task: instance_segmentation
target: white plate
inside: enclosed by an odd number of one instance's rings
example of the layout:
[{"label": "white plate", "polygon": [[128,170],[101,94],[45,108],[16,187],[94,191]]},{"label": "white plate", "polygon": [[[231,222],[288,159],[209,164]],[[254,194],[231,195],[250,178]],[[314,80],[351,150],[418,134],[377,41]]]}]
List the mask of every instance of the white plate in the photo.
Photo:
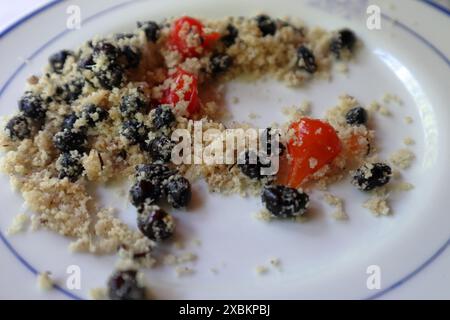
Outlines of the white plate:
[{"label": "white plate", "polygon": [[[355,30],[365,44],[348,76],[336,74],[332,82],[315,81],[303,89],[293,90],[271,81],[252,85],[233,83],[228,86],[228,102],[235,96],[241,97],[239,105],[228,104],[236,118],[246,119],[253,110],[264,116],[254,123],[262,126],[283,119],[280,108],[306,100],[313,101],[313,115],[322,116],[325,110],[335,104],[340,93],[349,93],[365,104],[382,97],[387,91],[403,98],[404,106],[391,108],[393,117],[376,116],[375,124],[383,157],[401,147],[404,137],[409,136],[417,140],[413,148],[417,158],[412,167],[404,172],[404,179],[416,185],[414,190],[395,196],[392,202],[393,216],[377,218],[360,206],[366,196],[350,187],[346,181],[331,190],[347,199],[346,208],[350,216],[349,222],[334,221],[331,215],[332,209],[323,204],[318,193],[313,194],[314,219],[304,224],[279,222],[263,223],[252,216],[260,207],[259,199],[246,199],[208,195],[200,182],[193,187],[201,204],[194,212],[175,212],[182,238],[199,258],[194,264],[195,274],[177,279],[173,268],[158,268],[147,273],[148,284],[158,298],[450,298],[448,287],[450,260],[447,248],[450,236],[448,184],[450,180],[449,161],[449,63],[450,44],[444,30],[450,30],[449,14],[424,2],[410,1],[374,1],[382,10],[382,30],[368,31],[363,14],[367,1],[224,1],[166,1],[83,0],[72,2],[80,6],[83,20],[82,29],[75,31],[66,30],[66,9],[70,2],[56,3],[18,23],[0,38],[0,102],[2,115],[12,113],[29,75],[39,72],[50,54],[62,48],[70,48],[95,35],[132,29],[136,20],[160,19],[185,13],[196,16],[219,17],[226,15],[252,15],[261,10],[276,16],[298,16],[311,25],[318,24],[331,29],[347,26]],[[86,298],[90,288],[104,286],[114,261],[112,257],[97,257],[67,252],[68,239],[43,231],[5,238],[5,232],[14,215],[24,210],[21,197],[10,190],[7,177],[0,176],[2,212],[0,219],[1,240],[0,255],[2,263],[0,298]],[[36,289],[35,272],[50,270],[60,285],[57,290],[43,294]],[[110,191],[104,191],[103,203],[117,205],[123,218],[132,225],[135,212]],[[65,285],[67,267],[73,264],[80,266],[82,273],[81,290],[68,290]],[[371,264],[381,267],[381,289],[369,290],[366,285],[367,269]],[[263,276],[255,274],[255,266],[268,264],[271,258],[281,259],[282,272],[272,268]],[[405,125],[404,116],[413,116],[414,124]],[[199,247],[192,244],[193,239],[200,239],[202,243]],[[218,274],[211,273],[210,268],[217,268]]]}]

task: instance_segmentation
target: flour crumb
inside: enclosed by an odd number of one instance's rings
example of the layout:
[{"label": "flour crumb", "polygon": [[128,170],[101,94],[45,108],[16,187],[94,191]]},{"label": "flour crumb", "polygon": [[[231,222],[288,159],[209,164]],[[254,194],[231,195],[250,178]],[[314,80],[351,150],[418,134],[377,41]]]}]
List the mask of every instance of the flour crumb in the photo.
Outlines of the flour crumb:
[{"label": "flour crumb", "polygon": [[349,69],[349,67],[347,63],[343,62],[340,62],[336,64],[336,69],[339,73],[346,74],[348,73]]},{"label": "flour crumb", "polygon": [[365,202],[363,206],[368,209],[375,215],[377,216],[382,215],[387,215],[390,213],[390,209],[387,203],[386,199],[376,196],[372,196],[369,200]]},{"label": "flour crumb", "polygon": [[309,101],[303,101],[300,105],[299,110],[300,108],[300,111],[304,114],[302,115],[307,115],[311,113],[311,102]]},{"label": "flour crumb", "polygon": [[392,172],[392,178],[395,179],[400,179],[401,177],[401,172],[399,170],[395,169],[393,169]]},{"label": "flour crumb", "polygon": [[378,112],[380,108],[380,104],[376,101],[372,101],[374,102],[370,103],[369,107],[369,111],[374,112]]},{"label": "flour crumb", "polygon": [[387,107],[383,106],[382,105],[379,109],[379,113],[384,116],[391,116],[392,113],[391,112]]},{"label": "flour crumb", "polygon": [[396,166],[401,169],[407,169],[415,158],[415,156],[413,152],[407,149],[400,149],[392,154],[390,157],[390,161]]},{"label": "flour crumb", "polygon": [[256,119],[260,118],[260,115],[259,115],[255,113],[251,112],[250,114],[249,112],[248,118],[253,120]]},{"label": "flour crumb", "polygon": [[163,264],[166,265],[175,265],[177,262],[177,257],[175,255],[171,254],[168,254],[163,257]]},{"label": "flour crumb", "polygon": [[185,252],[177,256],[177,255],[172,254],[168,254],[163,257],[163,264],[166,265],[173,266],[195,261],[197,259],[197,255],[193,253],[189,252]]},{"label": "flour crumb", "polygon": [[414,185],[410,183],[401,181],[403,182],[400,182],[395,185],[395,190],[400,191],[409,191],[413,189],[414,187]]},{"label": "flour crumb", "polygon": [[388,201],[389,193],[387,193],[386,188],[381,188],[375,191],[371,196],[363,205],[363,207],[369,209],[375,216],[386,215],[390,214],[391,210],[388,204]]},{"label": "flour crumb", "polygon": [[312,170],[313,169],[317,166],[318,162],[319,161],[315,158],[311,157],[310,159],[309,157],[309,166]]},{"label": "flour crumb", "polygon": [[258,275],[262,275],[268,273],[269,269],[265,266],[257,266],[255,269],[255,270]]},{"label": "flour crumb", "polygon": [[405,123],[408,124],[412,124],[413,122],[413,118],[409,116],[406,116],[404,119]]},{"label": "flour crumb", "polygon": [[185,252],[178,257],[177,261],[180,265],[181,264],[189,262],[192,262],[196,260],[197,260],[197,255],[191,252]]},{"label": "flour crumb", "polygon": [[415,142],[412,138],[408,137],[406,137],[403,141],[406,146],[414,145],[415,143]]},{"label": "flour crumb", "polygon": [[17,234],[26,230],[26,228],[30,220],[29,216],[23,213],[22,213],[15,216],[11,224],[8,228],[6,232],[8,236]]},{"label": "flour crumb", "polygon": [[281,260],[278,258],[271,258],[269,262],[270,262],[271,265],[275,268],[279,270],[281,270]]},{"label": "flour crumb", "polygon": [[336,212],[335,210],[332,215],[336,220],[348,220],[348,216],[344,209],[343,203],[343,199],[333,195],[330,193],[326,192],[325,194],[324,192],[324,199],[327,204],[331,206],[336,208]]},{"label": "flour crumb", "polygon": [[188,276],[193,274],[195,270],[189,267],[183,266],[184,267],[179,266],[181,267],[176,267],[175,270],[177,277]]},{"label": "flour crumb", "polygon": [[289,119],[293,121],[293,120],[297,120],[303,116],[309,115],[311,112],[311,103],[308,101],[303,101],[299,107],[295,106],[285,107],[282,108],[282,113]]},{"label": "flour crumb", "polygon": [[401,98],[394,94],[390,93],[385,93],[382,99],[384,103],[389,103],[393,102],[398,104],[399,105],[403,105],[403,102]]},{"label": "flour crumb", "polygon": [[31,85],[35,85],[39,82],[39,78],[35,75],[30,76],[27,80],[27,83]]},{"label": "flour crumb", "polygon": [[273,216],[269,211],[265,209],[261,209],[261,210],[257,212],[254,216],[257,219],[263,221],[271,221],[273,218]]},{"label": "flour crumb", "polygon": [[219,272],[217,268],[213,267],[209,269],[211,273],[216,274],[220,273]]},{"label": "flour crumb", "polygon": [[175,248],[179,250],[184,249],[184,243],[181,241],[175,241],[173,244]]},{"label": "flour crumb", "polygon": [[94,288],[89,291],[89,296],[91,300],[106,300],[107,298],[107,290],[104,288]]},{"label": "flour crumb", "polygon": [[299,215],[292,218],[292,221],[299,223],[305,223],[309,221],[309,218],[307,214],[303,214],[305,215]]}]

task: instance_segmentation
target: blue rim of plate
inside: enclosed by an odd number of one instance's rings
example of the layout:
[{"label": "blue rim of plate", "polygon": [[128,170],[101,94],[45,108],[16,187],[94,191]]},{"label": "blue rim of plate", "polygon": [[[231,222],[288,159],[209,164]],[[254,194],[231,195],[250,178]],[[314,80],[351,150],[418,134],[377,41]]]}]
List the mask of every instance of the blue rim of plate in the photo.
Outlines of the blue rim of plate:
[{"label": "blue rim of plate", "polygon": [[[364,299],[370,300],[379,298],[391,291],[399,287],[411,279],[435,261],[450,245],[450,237],[442,246],[420,265],[399,280],[390,285],[386,288],[375,293]],[[450,59],[432,43],[415,31],[402,23],[382,13],[382,18],[394,23],[394,25],[400,28],[427,46],[450,66]],[[66,0],[54,0],[24,16],[9,26],[0,33],[0,39],[28,20],[52,7],[65,1]],[[0,230],[0,239],[16,259],[27,269],[35,275],[41,273],[27,261],[13,246]],[[83,19],[85,23],[91,20],[129,4],[138,2],[144,0],[129,0],[100,11],[87,18]],[[52,43],[70,31],[66,29],[49,40],[30,55],[29,59],[31,59]],[[25,63],[22,63],[5,82],[0,89],[0,97],[19,72],[25,67]],[[450,10],[430,0],[422,0],[422,2],[450,17]],[[83,298],[71,292],[56,284],[53,284],[55,289],[67,297],[76,300],[83,300]]]}]

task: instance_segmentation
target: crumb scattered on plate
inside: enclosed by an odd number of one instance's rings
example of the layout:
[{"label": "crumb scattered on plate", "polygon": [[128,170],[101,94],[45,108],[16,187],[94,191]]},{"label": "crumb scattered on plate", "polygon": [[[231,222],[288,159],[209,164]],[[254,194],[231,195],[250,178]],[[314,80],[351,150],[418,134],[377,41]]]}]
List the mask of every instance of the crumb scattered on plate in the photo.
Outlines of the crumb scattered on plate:
[{"label": "crumb scattered on plate", "polygon": [[195,272],[192,268],[184,266],[178,266],[180,267],[176,267],[175,270],[177,277],[179,277],[191,275]]},{"label": "crumb scattered on plate", "polygon": [[95,300],[106,300],[108,297],[106,288],[92,288],[91,290],[90,288],[89,295],[90,299]]},{"label": "crumb scattered on plate", "polygon": [[333,213],[333,217],[337,220],[347,220],[348,216],[344,209],[343,204],[343,199],[331,194],[331,193],[326,192],[325,194],[324,192],[324,198],[325,202],[331,206],[335,207],[336,209]]},{"label": "crumb scattered on plate", "polygon": [[407,149],[401,149],[391,154],[390,159],[391,162],[396,166],[401,169],[405,169],[411,166],[412,161],[416,158],[414,154],[411,150]]},{"label": "crumb scattered on plate", "polygon": [[376,216],[383,215],[387,215],[391,213],[391,210],[388,203],[388,198],[389,194],[386,189],[387,188],[382,187],[384,188],[380,188],[372,193],[370,197],[363,205],[363,207],[368,209]]},{"label": "crumb scattered on plate", "polygon": [[265,266],[257,266],[255,269],[255,270],[258,275],[262,275],[268,273],[269,269]]},{"label": "crumb scattered on plate", "polygon": [[413,139],[410,137],[406,137],[403,142],[404,142],[405,145],[408,146],[414,145],[415,143],[414,139]]},{"label": "crumb scattered on plate", "polygon": [[412,124],[413,122],[413,118],[409,116],[406,116],[404,119],[405,123],[408,124]]}]

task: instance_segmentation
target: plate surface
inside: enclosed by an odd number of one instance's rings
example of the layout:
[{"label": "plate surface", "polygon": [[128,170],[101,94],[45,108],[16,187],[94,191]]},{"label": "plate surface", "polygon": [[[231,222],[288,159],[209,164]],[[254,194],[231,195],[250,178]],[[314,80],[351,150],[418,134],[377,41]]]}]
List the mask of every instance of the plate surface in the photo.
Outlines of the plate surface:
[{"label": "plate surface", "polygon": [[[264,10],[274,16],[297,16],[310,24],[335,29],[345,26],[353,28],[365,44],[347,75],[336,73],[331,82],[315,80],[302,89],[289,89],[274,81],[262,81],[252,84],[235,81],[227,86],[227,106],[237,120],[249,120],[248,115],[253,112],[262,116],[250,122],[262,127],[277,121],[286,121],[280,109],[306,100],[312,101],[312,116],[322,117],[326,109],[335,105],[340,94],[347,93],[354,96],[364,105],[382,98],[385,93],[397,94],[404,101],[402,106],[391,105],[392,117],[376,115],[373,121],[382,158],[403,146],[404,137],[411,137],[417,142],[412,148],[416,156],[413,166],[402,173],[404,180],[416,185],[412,191],[394,195],[391,201],[394,215],[378,218],[360,206],[367,197],[350,187],[347,180],[331,188],[333,193],[346,199],[345,208],[351,218],[346,222],[335,221],[331,216],[333,209],[322,203],[320,192],[312,193],[313,217],[308,223],[262,222],[253,217],[261,207],[258,199],[209,195],[201,181],[193,186],[199,204],[195,210],[174,213],[179,223],[180,238],[186,245],[185,251],[193,252],[200,258],[191,265],[196,273],[185,277],[177,277],[172,267],[156,268],[147,273],[148,284],[157,298],[450,298],[449,281],[450,253],[446,249],[450,241],[450,224],[448,186],[450,180],[449,159],[449,109],[450,43],[442,31],[450,29],[450,15],[425,3],[411,1],[372,1],[382,9],[381,30],[368,30],[366,26],[366,1],[344,1],[337,5],[329,1],[226,1],[221,8],[213,1],[165,1],[83,0],[56,3],[12,28],[0,38],[0,115],[12,114],[28,76],[39,72],[50,54],[62,48],[70,48],[95,35],[130,30],[137,20],[160,20],[165,17],[186,14],[205,17],[248,16]],[[0,176],[0,201],[3,207],[0,217],[2,272],[0,276],[0,298],[86,298],[90,288],[103,286],[113,267],[114,258],[69,253],[67,247],[69,240],[44,231],[32,232],[6,237],[5,232],[16,213],[27,212],[20,196],[9,189],[8,177]],[[125,199],[117,196],[117,189],[100,191],[102,203],[116,206],[120,217],[132,225],[135,214]],[[37,288],[34,273],[50,270],[60,286],[57,290],[42,294]],[[66,29],[66,7],[72,3],[81,7],[82,29],[73,31]],[[67,269],[70,265],[79,265],[82,274],[80,291],[66,289]],[[367,289],[367,268],[372,265],[380,266],[382,287],[376,291]],[[262,264],[269,267],[268,274],[258,275],[254,269]],[[281,259],[280,270],[269,266],[272,258]],[[411,116],[415,121],[407,126],[404,121],[404,116]],[[232,103],[233,97],[239,97],[239,103]]]}]

